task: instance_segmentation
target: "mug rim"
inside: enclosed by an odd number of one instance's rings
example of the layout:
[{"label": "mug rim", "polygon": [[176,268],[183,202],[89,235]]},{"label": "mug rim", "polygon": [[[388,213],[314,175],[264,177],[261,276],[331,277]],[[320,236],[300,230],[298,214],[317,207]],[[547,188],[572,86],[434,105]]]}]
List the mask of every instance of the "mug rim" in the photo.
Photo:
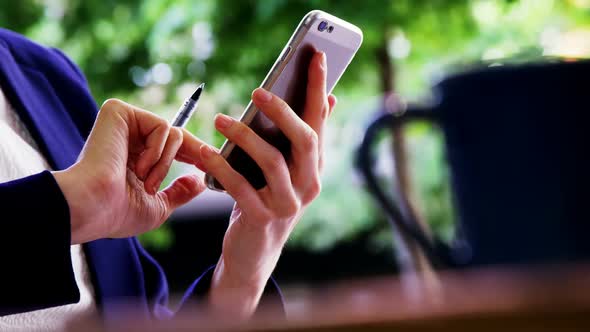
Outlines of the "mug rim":
[{"label": "mug rim", "polygon": [[582,67],[590,66],[590,58],[586,59],[579,59],[571,60],[559,58],[546,58],[534,61],[523,63],[509,63],[496,66],[486,65],[480,65],[468,66],[446,75],[435,81],[432,84],[434,90],[439,90],[448,85],[478,77],[504,75],[526,74],[528,72],[538,72],[538,70],[552,70],[556,69]]}]

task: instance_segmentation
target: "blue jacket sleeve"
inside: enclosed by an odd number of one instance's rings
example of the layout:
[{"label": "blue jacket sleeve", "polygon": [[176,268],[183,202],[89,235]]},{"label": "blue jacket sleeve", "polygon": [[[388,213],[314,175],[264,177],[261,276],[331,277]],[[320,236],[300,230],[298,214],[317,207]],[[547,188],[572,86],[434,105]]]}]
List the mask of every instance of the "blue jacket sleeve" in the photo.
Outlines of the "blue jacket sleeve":
[{"label": "blue jacket sleeve", "polygon": [[0,202],[2,202],[2,216],[0,220],[2,232],[0,243],[0,260],[2,267],[0,274],[0,315],[5,315],[30,311],[77,302],[80,296],[76,283],[71,262],[70,246],[71,238],[69,207],[58,185],[50,172],[46,171],[38,174],[9,182],[0,184]]}]

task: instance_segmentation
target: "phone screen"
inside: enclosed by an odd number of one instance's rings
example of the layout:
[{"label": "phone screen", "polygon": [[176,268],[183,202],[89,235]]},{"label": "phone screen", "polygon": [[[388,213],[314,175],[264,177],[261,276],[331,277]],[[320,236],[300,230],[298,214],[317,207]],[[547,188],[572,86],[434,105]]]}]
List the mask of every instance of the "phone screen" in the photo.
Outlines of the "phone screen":
[{"label": "phone screen", "polygon": [[[316,50],[320,50],[326,53],[328,67],[327,82],[327,91],[331,92],[337,81],[346,68],[356,50],[348,48],[331,41],[328,34],[322,35],[314,31],[309,31],[297,48],[293,50],[288,63],[270,90],[288,103],[292,110],[300,116],[303,114],[305,106],[309,64]],[[286,161],[289,162],[291,149],[290,142],[278,128],[262,112],[258,111],[249,125],[259,136],[278,149],[284,156]],[[263,173],[254,160],[236,145],[227,158],[230,165],[247,179],[256,190],[265,186],[266,182]],[[217,187],[222,188],[220,184],[216,182]]]}]

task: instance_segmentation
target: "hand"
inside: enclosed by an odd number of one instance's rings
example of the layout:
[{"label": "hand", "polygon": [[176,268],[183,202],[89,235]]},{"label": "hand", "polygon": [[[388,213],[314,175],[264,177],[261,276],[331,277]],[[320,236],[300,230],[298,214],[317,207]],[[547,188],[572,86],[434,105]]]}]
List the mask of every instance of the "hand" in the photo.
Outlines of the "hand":
[{"label": "hand", "polygon": [[172,127],[162,118],[118,100],[110,99],[103,104],[91,133],[77,162],[65,171],[52,172],[68,203],[70,210],[72,237],[72,243],[82,243],[101,238],[113,238],[133,236],[158,227],[165,221],[174,209],[192,199],[205,189],[204,182],[195,175],[188,175],[177,178],[167,189],[157,192],[174,159],[192,164],[199,165],[199,153],[202,142],[184,130]]},{"label": "hand", "polygon": [[254,90],[252,102],[285,134],[292,144],[290,159],[288,163],[279,151],[261,138],[243,123],[221,114],[216,117],[215,126],[227,138],[239,146],[254,159],[263,171],[268,186],[257,191],[215,151],[206,145],[201,147],[201,158],[204,168],[219,181],[236,201],[224,239],[221,256],[213,276],[209,301],[213,308],[226,312],[232,312],[233,316],[247,317],[254,312],[265,285],[275,267],[285,242],[308,204],[317,197],[321,190],[320,173],[322,166],[322,141],[324,124],[336,102],[335,97],[326,95],[326,61],[324,53],[317,52],[310,64],[305,108],[302,119],[280,98],[262,89]]}]

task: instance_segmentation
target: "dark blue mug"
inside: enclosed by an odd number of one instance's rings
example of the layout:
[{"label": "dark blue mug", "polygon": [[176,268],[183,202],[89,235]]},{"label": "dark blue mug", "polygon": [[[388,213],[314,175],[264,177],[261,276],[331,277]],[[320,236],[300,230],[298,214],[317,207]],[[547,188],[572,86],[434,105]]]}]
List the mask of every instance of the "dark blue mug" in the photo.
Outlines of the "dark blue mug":
[{"label": "dark blue mug", "polygon": [[[443,80],[434,87],[435,102],[429,106],[409,106],[407,111],[397,116],[390,113],[380,115],[368,128],[357,155],[357,165],[380,205],[396,223],[398,229],[417,241],[431,259],[448,266],[478,266],[494,264],[525,264],[573,262],[590,259],[590,61],[579,61],[492,67],[456,75]],[[382,129],[390,129],[415,120],[435,122],[443,130],[457,217],[456,225],[459,229],[455,244],[449,244],[426,235],[399,202],[388,198],[373,171],[374,158],[371,147]]]}]

